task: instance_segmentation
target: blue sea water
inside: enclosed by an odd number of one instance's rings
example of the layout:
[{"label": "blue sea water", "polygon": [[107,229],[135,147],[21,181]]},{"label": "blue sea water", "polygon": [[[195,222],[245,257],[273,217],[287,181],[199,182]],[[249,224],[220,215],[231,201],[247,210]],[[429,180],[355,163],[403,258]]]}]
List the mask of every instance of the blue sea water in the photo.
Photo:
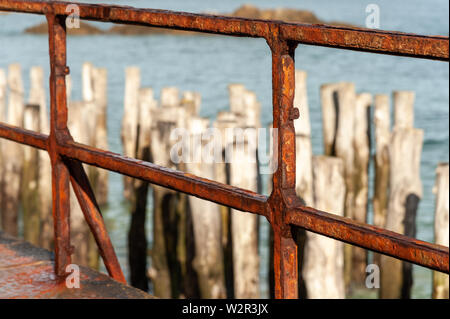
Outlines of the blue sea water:
[{"label": "blue sea water", "polygon": [[[249,89],[255,91],[262,106],[262,123],[266,125],[271,122],[271,57],[265,40],[226,37],[204,36],[155,35],[149,36],[128,36],[96,35],[81,37],[68,37],[68,64],[71,69],[74,99],[81,99],[81,64],[86,61],[108,69],[108,118],[110,151],[121,153],[120,125],[123,112],[124,70],[127,66],[135,65],[141,68],[142,85],[154,88],[157,98],[162,87],[175,86],[183,90],[200,91],[202,98],[201,116],[214,118],[218,111],[228,108],[227,84],[232,83],[243,83]],[[296,50],[296,68],[308,71],[308,94],[311,120],[313,149],[315,154],[322,154],[322,139],[319,88],[324,83],[343,81],[354,82],[358,92],[391,94],[395,90],[412,90],[416,92],[415,113],[415,126],[425,131],[421,168],[423,194],[417,217],[417,239],[433,241],[434,197],[432,191],[437,163],[449,161],[449,63],[388,56],[301,45]],[[380,7],[380,28],[428,35],[449,35],[449,4],[447,0],[373,0],[369,1],[359,0],[305,0],[301,1],[287,0],[272,1],[266,0],[215,0],[205,1],[161,0],[149,1],[139,0],[105,1],[83,1],[94,3],[110,3],[181,11],[222,13],[233,11],[244,3],[250,3],[262,8],[285,7],[312,10],[320,19],[328,21],[343,21],[363,26],[366,18],[366,6],[372,2]],[[9,63],[19,62],[22,66],[26,92],[28,91],[28,73],[31,66],[41,65],[49,75],[48,41],[46,36],[23,34],[24,29],[44,21],[42,16],[18,14],[0,15],[0,68],[6,69]],[[110,233],[123,267],[127,270],[126,234],[129,223],[129,216],[126,204],[122,198],[122,176],[111,172],[110,182],[109,205],[105,212]],[[415,265],[413,298],[429,298],[431,294],[431,271]],[[263,222],[261,234],[261,282],[262,296],[267,296],[267,224]],[[149,222],[147,235],[151,243],[152,234]],[[95,23],[103,29],[112,25]],[[149,221],[152,212],[151,201],[148,210]]]}]

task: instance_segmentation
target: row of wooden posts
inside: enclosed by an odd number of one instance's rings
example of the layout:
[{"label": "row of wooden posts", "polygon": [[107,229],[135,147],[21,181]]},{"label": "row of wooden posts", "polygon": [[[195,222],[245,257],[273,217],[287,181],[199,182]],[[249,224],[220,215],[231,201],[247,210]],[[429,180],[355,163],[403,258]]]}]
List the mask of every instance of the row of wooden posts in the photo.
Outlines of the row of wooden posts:
[{"label": "row of wooden posts", "polygon": [[[424,131],[414,128],[414,92],[400,91],[393,93],[394,122],[391,130],[389,95],[357,94],[353,83],[324,84],[320,91],[321,96],[324,155],[313,155],[305,72],[297,70],[294,105],[300,109],[300,118],[295,121],[297,161],[297,193],[307,205],[364,222],[368,222],[369,192],[369,165],[371,161],[370,131],[375,133],[373,216],[374,225],[414,237],[416,233],[416,212],[422,193],[420,177],[420,161]],[[124,197],[130,202],[131,220],[128,235],[128,256],[131,285],[148,291],[150,281],[156,296],[170,298],[196,297],[211,298],[256,298],[260,296],[259,218],[255,215],[244,213],[190,196],[124,176]],[[177,88],[163,88],[158,102],[154,97],[153,89],[141,87],[140,69],[130,66],[125,72],[125,92],[121,136],[124,155],[144,160],[257,192],[263,191],[257,154],[246,151],[251,141],[230,139],[225,130],[231,128],[260,128],[260,105],[255,94],[240,84],[229,84],[229,111],[220,111],[214,121],[199,116],[201,96],[193,91],[181,94]],[[311,298],[345,298],[352,288],[366,285],[368,263],[378,264],[381,274],[379,293],[381,298],[409,298],[412,285],[412,269],[410,264],[388,257],[375,254],[370,259],[366,251],[310,232],[298,231],[300,277],[299,286],[301,296]],[[20,213],[23,221],[23,234],[26,240],[43,247],[52,248],[51,196],[51,169],[47,153],[0,139],[0,200],[2,230],[18,236]],[[106,113],[107,101],[107,70],[85,63],[82,70],[82,101],[70,100],[71,78],[67,77],[69,104],[69,128],[75,141],[108,150]],[[48,125],[43,70],[38,67],[31,68],[29,97],[26,103],[19,64],[9,65],[8,74],[0,69],[0,121],[48,134]],[[234,146],[233,159],[228,163],[174,163],[170,156],[173,143],[171,132],[176,128],[188,129],[192,137],[199,136],[210,126],[218,129],[225,144]],[[74,262],[98,268],[99,258],[96,247],[74,195],[71,194],[71,232],[75,249]],[[448,164],[440,164],[437,169],[436,183],[435,242],[448,247]],[[85,166],[100,205],[107,204],[108,188],[108,173],[102,169]],[[433,276],[433,298],[448,298],[448,276],[435,272]],[[153,197],[153,245],[149,250],[146,233],[147,201],[150,189]]]}]

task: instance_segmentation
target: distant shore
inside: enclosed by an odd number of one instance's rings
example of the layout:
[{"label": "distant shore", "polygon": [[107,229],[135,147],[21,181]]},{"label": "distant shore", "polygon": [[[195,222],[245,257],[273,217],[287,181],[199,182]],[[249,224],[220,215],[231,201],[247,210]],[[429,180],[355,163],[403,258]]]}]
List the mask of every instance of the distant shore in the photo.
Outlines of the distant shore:
[{"label": "distant shore", "polygon": [[[336,26],[354,26],[345,22],[329,21],[324,21],[320,19],[311,11],[286,8],[266,9],[260,9],[252,5],[245,4],[231,13],[223,13],[224,16],[248,18],[251,19],[278,20],[290,22],[313,24],[326,24]],[[68,29],[68,34],[81,36],[90,35],[141,35],[164,34],[174,34],[193,35],[198,33],[196,32],[184,31],[150,27],[127,25],[113,25],[110,29],[104,30],[96,27],[89,23],[81,21],[80,28]],[[24,33],[35,34],[47,34],[47,23],[42,23],[26,29]]]}]

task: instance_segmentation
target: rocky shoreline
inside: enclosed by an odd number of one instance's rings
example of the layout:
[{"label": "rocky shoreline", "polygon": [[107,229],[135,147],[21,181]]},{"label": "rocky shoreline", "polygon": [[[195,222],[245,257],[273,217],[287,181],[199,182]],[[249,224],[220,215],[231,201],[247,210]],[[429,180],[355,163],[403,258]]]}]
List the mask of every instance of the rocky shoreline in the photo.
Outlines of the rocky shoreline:
[{"label": "rocky shoreline", "polygon": [[[313,24],[326,24],[336,26],[353,26],[344,22],[328,21],[324,21],[320,19],[311,11],[286,8],[266,9],[260,9],[252,5],[245,4],[231,13],[221,15],[225,16],[246,18],[253,19],[278,20],[289,22]],[[68,35],[78,35],[82,36],[87,35],[141,35],[164,34],[177,34],[190,35],[197,34],[197,32],[189,32],[177,30],[129,25],[113,25],[110,29],[104,30],[98,28],[87,22],[80,22],[80,28],[74,29],[68,29]],[[24,33],[35,34],[47,34],[47,23],[43,23],[26,29]]]}]

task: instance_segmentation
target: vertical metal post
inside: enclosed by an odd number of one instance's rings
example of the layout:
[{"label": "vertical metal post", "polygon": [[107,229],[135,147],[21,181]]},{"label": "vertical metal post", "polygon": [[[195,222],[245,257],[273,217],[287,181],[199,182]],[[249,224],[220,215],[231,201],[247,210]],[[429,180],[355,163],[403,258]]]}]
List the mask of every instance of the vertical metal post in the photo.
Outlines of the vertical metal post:
[{"label": "vertical metal post", "polygon": [[270,220],[274,233],[274,270],[275,298],[292,299],[298,298],[298,278],[297,245],[293,237],[293,232],[290,225],[286,223],[285,217],[287,210],[286,204],[290,197],[295,195],[295,133],[293,120],[298,117],[298,110],[293,107],[295,84],[295,72],[294,53],[296,45],[278,39],[275,29],[274,39],[268,42],[272,51],[273,112],[274,128],[278,130],[278,139],[274,145],[274,154],[277,158],[278,167],[273,177],[273,191],[269,199],[270,211]]},{"label": "vertical metal post", "polygon": [[58,142],[70,137],[67,127],[67,122],[66,87],[65,78],[68,73],[68,69],[66,66],[66,34],[65,21],[64,17],[55,15],[50,12],[45,15],[48,22],[49,44],[50,66],[51,70],[50,79],[50,131],[48,147],[48,152],[51,160],[52,170],[52,194],[55,249],[55,272],[57,276],[64,276],[66,273],[66,267],[71,261],[72,248],[70,244],[70,205],[69,172],[58,151]]}]

